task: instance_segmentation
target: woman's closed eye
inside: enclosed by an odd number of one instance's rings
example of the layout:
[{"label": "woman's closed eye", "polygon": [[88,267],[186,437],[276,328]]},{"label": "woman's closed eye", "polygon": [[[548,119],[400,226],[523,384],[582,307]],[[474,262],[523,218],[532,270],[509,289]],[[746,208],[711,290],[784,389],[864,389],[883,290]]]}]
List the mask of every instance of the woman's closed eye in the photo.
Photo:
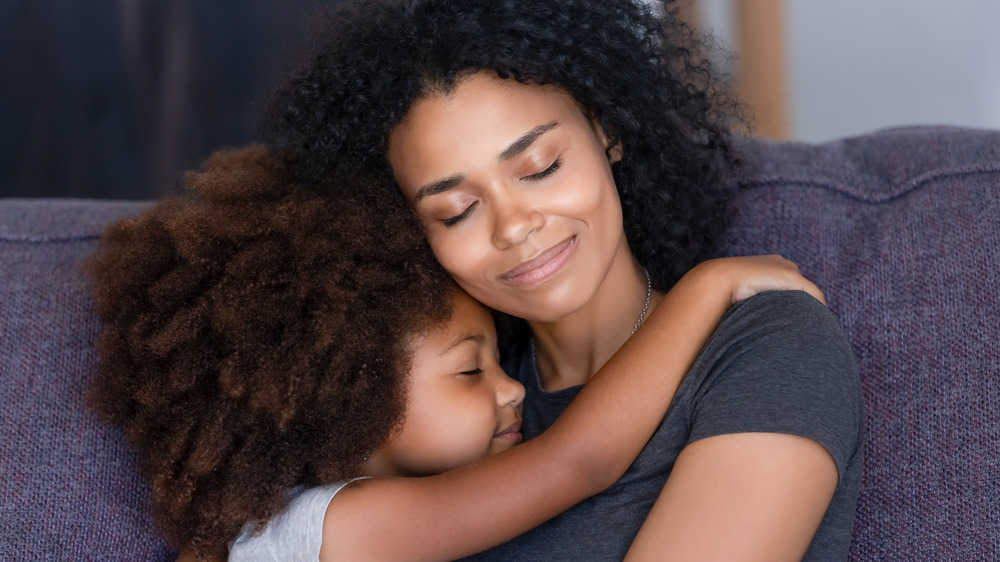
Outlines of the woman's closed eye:
[{"label": "woman's closed eye", "polygon": [[470,205],[463,211],[459,214],[452,217],[441,220],[446,227],[450,227],[454,225],[463,220],[471,214],[474,209],[478,204],[478,202],[475,202]]},{"label": "woman's closed eye", "polygon": [[[546,169],[531,175],[523,176],[521,180],[540,180],[556,172],[562,166],[561,158],[558,158]],[[469,216],[474,211],[479,202],[475,202],[465,208],[461,213],[442,220],[442,223],[447,227],[454,226]]]},{"label": "woman's closed eye", "polygon": [[482,369],[480,368],[476,368],[471,370],[466,371],[462,371],[460,374],[469,376],[473,376],[478,375],[482,373]]},{"label": "woman's closed eye", "polygon": [[559,169],[561,165],[561,158],[557,158],[549,167],[544,170],[540,172],[523,177],[522,179],[529,180],[539,180],[544,178],[550,175]]}]

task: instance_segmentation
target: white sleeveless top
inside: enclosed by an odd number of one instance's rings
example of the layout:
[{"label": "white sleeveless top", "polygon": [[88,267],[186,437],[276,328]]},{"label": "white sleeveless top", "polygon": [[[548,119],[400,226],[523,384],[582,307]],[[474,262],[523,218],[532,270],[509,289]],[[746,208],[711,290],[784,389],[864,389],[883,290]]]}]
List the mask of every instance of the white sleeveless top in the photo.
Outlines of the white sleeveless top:
[{"label": "white sleeveless top", "polygon": [[328,505],[333,498],[349,481],[320,487],[301,489],[293,492],[293,496],[285,510],[271,518],[260,533],[252,534],[254,522],[245,524],[239,536],[231,543],[228,560],[232,562],[251,561],[304,561],[314,562],[318,560],[322,539],[323,522]]}]

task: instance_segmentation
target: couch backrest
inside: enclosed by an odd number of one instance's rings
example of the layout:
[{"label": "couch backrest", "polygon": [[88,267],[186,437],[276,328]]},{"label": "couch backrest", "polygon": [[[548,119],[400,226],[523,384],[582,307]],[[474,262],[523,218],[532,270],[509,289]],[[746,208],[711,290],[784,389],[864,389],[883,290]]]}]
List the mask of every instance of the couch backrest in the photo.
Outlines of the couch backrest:
[{"label": "couch backrest", "polygon": [[[725,254],[780,253],[793,260],[824,289],[858,356],[867,413],[864,474],[851,554],[853,559],[991,559],[1000,551],[1000,303],[1000,133],[932,128],[896,130],[817,146],[759,141],[747,141],[745,178],[737,193],[737,213]],[[85,389],[95,369],[94,345],[99,327],[80,265],[107,222],[139,212],[144,204],[123,202],[0,200],[0,505],[0,560],[80,559],[168,560],[172,554],[151,524],[146,485],[139,474],[136,457],[117,429],[104,424],[85,405]]]},{"label": "couch backrest", "polygon": [[819,284],[853,345],[858,361],[867,411],[863,486],[857,514],[851,558],[858,560],[985,560],[1000,556],[1000,258],[1000,133],[942,128],[908,128],[816,146],[756,141],[746,146],[749,178],[739,189],[737,217],[725,252],[732,254],[780,253],[798,263],[804,274]]},{"label": "couch backrest", "polygon": [[121,202],[0,200],[0,424],[0,560],[168,560],[173,555],[153,526],[148,503],[148,489],[137,468],[137,457],[117,429],[101,421],[86,407],[86,389],[96,365],[94,346],[99,328],[86,279],[79,266],[109,221],[138,212],[143,204]]}]

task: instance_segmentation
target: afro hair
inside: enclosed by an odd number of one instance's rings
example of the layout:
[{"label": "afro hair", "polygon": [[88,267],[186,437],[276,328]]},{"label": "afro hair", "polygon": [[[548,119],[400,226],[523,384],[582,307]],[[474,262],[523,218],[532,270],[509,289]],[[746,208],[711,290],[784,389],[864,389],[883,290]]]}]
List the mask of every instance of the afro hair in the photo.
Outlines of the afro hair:
[{"label": "afro hair", "polygon": [[379,205],[367,199],[393,193],[370,185],[379,179],[355,179],[353,189],[307,187],[295,182],[265,147],[216,152],[199,171],[186,175],[187,191],[160,202],[142,214],[109,226],[88,265],[103,329],[99,342],[100,372],[92,387],[91,402],[103,416],[124,426],[130,439],[140,447],[151,486],[156,521],[172,545],[206,555],[221,554],[247,521],[265,522],[282,507],[292,487],[326,484],[357,476],[361,463],[387,441],[405,414],[410,335],[450,317],[452,281],[434,261],[415,216],[402,205]]},{"label": "afro hair", "polygon": [[295,176],[311,183],[332,175],[361,173],[392,174],[385,156],[389,136],[419,98],[448,91],[470,73],[488,72],[527,84],[556,85],[569,93],[588,117],[600,123],[608,139],[622,148],[623,156],[612,168],[622,201],[625,228],[630,247],[660,290],[669,289],[691,266],[713,255],[716,241],[726,228],[730,191],[720,188],[720,170],[739,161],[728,140],[731,129],[740,122],[741,109],[708,62],[706,41],[679,17],[676,2],[643,2],[636,0],[425,0],[393,1],[353,0],[315,18],[303,61],[291,69],[264,109],[262,131],[269,145],[288,162]]}]

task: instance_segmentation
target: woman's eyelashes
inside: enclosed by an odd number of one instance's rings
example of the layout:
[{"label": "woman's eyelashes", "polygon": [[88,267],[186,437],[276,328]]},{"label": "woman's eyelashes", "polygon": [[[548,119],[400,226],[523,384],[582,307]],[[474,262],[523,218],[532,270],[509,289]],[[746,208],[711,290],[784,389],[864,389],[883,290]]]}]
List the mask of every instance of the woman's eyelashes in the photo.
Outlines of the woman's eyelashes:
[{"label": "woman's eyelashes", "polygon": [[482,373],[482,369],[477,367],[477,368],[465,371],[463,371],[459,374],[470,376],[478,375]]},{"label": "woman's eyelashes", "polygon": [[475,202],[470,205],[463,211],[459,214],[449,218],[444,219],[442,222],[446,227],[450,227],[465,219],[468,215],[469,216],[474,209],[478,204],[478,202]]},{"label": "woman's eyelashes", "polygon": [[[520,180],[525,180],[534,181],[543,179],[557,171],[562,165],[561,158],[557,158],[548,168],[537,173],[521,177]],[[468,217],[474,210],[479,202],[474,202],[457,215],[442,220],[443,224],[447,227],[453,226]]]},{"label": "woman's eyelashes", "polygon": [[550,175],[559,169],[561,165],[561,158],[557,158],[549,167],[544,170],[540,172],[523,177],[522,179],[529,180],[539,180],[544,178]]}]

